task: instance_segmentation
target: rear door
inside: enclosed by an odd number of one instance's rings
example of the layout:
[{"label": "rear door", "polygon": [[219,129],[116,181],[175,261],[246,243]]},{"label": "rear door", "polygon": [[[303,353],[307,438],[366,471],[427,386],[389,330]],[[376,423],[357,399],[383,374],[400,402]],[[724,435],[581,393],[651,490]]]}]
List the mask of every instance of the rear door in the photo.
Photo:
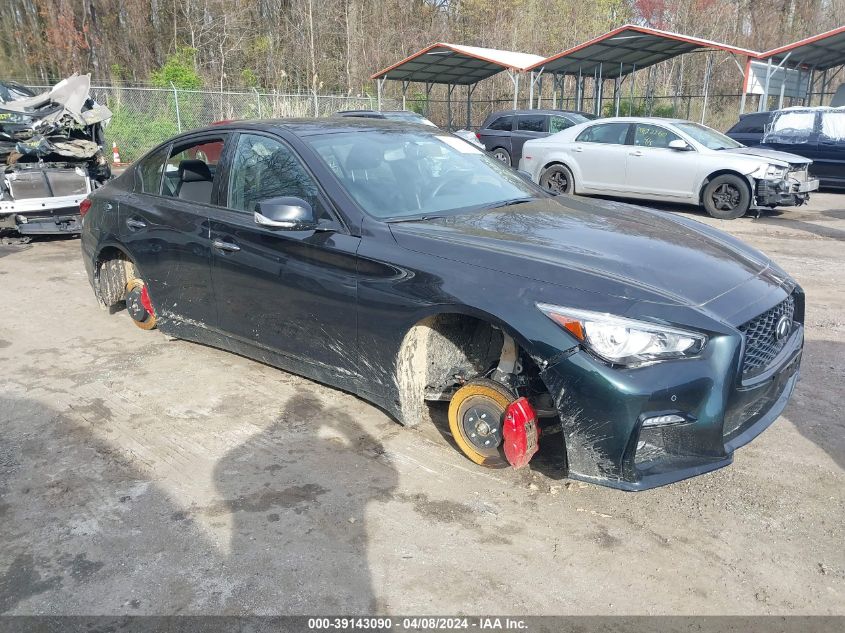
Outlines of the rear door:
[{"label": "rear door", "polygon": [[137,265],[138,271],[148,288],[153,306],[158,316],[178,321],[189,321],[215,327],[216,319],[210,273],[210,249],[208,214],[219,180],[216,161],[208,156],[220,155],[229,135],[220,133],[195,135],[181,138],[140,162],[135,168],[135,191],[119,203],[119,236]]},{"label": "rear door", "polygon": [[626,189],[632,193],[657,197],[680,199],[693,197],[693,188],[700,169],[700,157],[697,151],[683,151],[671,149],[667,145],[674,140],[685,140],[665,127],[653,124],[635,123],[632,144],[628,148],[626,163]]},{"label": "rear door", "polygon": [[[221,330],[242,341],[319,367],[333,374],[357,374],[357,251],[361,238],[350,235],[304,162],[284,138],[263,132],[241,132],[227,158],[226,186],[220,192],[219,205],[211,214],[212,275]],[[294,231],[257,225],[254,216],[256,202],[282,196],[294,196],[307,201],[320,216],[320,230]]]},{"label": "rear door", "polygon": [[498,148],[502,148],[512,155],[512,146],[511,141],[512,129],[515,118],[513,115],[502,115],[480,130],[481,140],[487,150],[491,152]]},{"label": "rear door", "polygon": [[518,165],[525,142],[529,140],[548,136],[548,132],[549,116],[542,114],[521,114],[517,116],[515,129],[512,136],[512,161],[513,165]]},{"label": "rear door", "polygon": [[609,123],[599,123],[586,128],[577,136],[572,148],[572,153],[577,167],[576,182],[580,178],[579,190],[585,188],[598,192],[624,192],[626,188],[626,170],[627,154],[630,148],[626,144],[630,124],[626,122],[613,122]]}]

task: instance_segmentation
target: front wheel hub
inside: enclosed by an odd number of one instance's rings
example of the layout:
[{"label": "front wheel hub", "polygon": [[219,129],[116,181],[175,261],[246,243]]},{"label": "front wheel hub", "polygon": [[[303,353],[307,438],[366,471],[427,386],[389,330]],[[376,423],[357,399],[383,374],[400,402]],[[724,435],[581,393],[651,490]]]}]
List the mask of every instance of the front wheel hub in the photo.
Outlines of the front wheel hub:
[{"label": "front wheel hub", "polygon": [[465,433],[471,443],[476,447],[482,449],[497,448],[501,440],[501,413],[490,407],[480,406],[471,407],[464,415],[462,422]]}]

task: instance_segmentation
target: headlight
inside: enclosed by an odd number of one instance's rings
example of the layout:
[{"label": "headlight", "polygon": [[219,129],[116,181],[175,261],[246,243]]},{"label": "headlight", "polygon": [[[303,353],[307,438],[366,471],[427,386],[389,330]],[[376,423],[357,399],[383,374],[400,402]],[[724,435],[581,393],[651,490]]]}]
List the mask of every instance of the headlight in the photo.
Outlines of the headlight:
[{"label": "headlight", "polygon": [[707,343],[707,336],[700,333],[590,311],[573,309],[538,302],[537,307],[547,316],[569,332],[594,354],[611,363],[629,366],[636,366],[664,360],[697,356]]},{"label": "headlight", "polygon": [[788,167],[782,167],[778,165],[769,164],[766,169],[765,174],[765,179],[782,179],[787,175],[788,171]]}]

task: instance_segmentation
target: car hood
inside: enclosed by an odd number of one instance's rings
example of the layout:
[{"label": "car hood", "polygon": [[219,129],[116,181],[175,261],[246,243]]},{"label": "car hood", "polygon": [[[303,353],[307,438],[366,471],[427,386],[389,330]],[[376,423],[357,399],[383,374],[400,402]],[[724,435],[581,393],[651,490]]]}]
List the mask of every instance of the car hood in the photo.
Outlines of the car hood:
[{"label": "car hood", "polygon": [[768,161],[775,161],[787,164],[810,164],[812,161],[804,157],[795,154],[757,147],[743,147],[739,148],[720,150],[726,153],[747,155],[764,159]]},{"label": "car hood", "polygon": [[770,262],[765,256],[735,238],[695,221],[627,204],[591,200],[564,195],[496,209],[463,214],[429,221],[392,224],[391,231],[400,246],[431,255],[558,285],[633,299],[691,305],[702,305],[732,290],[767,269]]}]

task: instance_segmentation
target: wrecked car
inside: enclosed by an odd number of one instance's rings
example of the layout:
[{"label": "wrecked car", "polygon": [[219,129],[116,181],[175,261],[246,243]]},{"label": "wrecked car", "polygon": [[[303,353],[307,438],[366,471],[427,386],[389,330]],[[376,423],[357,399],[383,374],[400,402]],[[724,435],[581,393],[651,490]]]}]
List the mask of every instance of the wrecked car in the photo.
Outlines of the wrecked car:
[{"label": "wrecked car", "polygon": [[689,219],[620,203],[551,194],[477,148],[442,131],[384,121],[351,119],[232,122],[180,135],[158,146],[83,202],[82,254],[92,288],[102,306],[124,306],[137,327],[222,348],[357,394],[382,407],[406,426],[431,422],[431,402],[448,402],[448,426],[458,448],[473,462],[488,467],[526,466],[541,443],[564,457],[569,477],[629,490],[642,490],[693,476],[730,464],[734,451],[766,429],[782,412],[797,380],[803,347],[804,291],[766,256],[725,233]]},{"label": "wrecked car", "polygon": [[812,161],[797,155],[760,148],[749,148],[704,125],[678,119],[639,117],[617,117],[577,124],[549,137],[529,140],[525,145],[520,166],[535,182],[554,192],[607,195],[699,205],[712,217],[726,220],[741,217],[749,211],[780,206],[802,206],[819,186],[819,180],[809,177],[808,169]]},{"label": "wrecked car", "polygon": [[12,229],[24,235],[41,234],[80,233],[81,227],[78,205],[88,194],[111,177],[110,167],[101,150],[103,142],[103,125],[112,115],[106,106],[96,104],[90,96],[90,75],[74,75],[56,84],[50,91],[35,95],[24,87],[4,81],[5,90],[0,91],[0,176],[0,229]]}]

